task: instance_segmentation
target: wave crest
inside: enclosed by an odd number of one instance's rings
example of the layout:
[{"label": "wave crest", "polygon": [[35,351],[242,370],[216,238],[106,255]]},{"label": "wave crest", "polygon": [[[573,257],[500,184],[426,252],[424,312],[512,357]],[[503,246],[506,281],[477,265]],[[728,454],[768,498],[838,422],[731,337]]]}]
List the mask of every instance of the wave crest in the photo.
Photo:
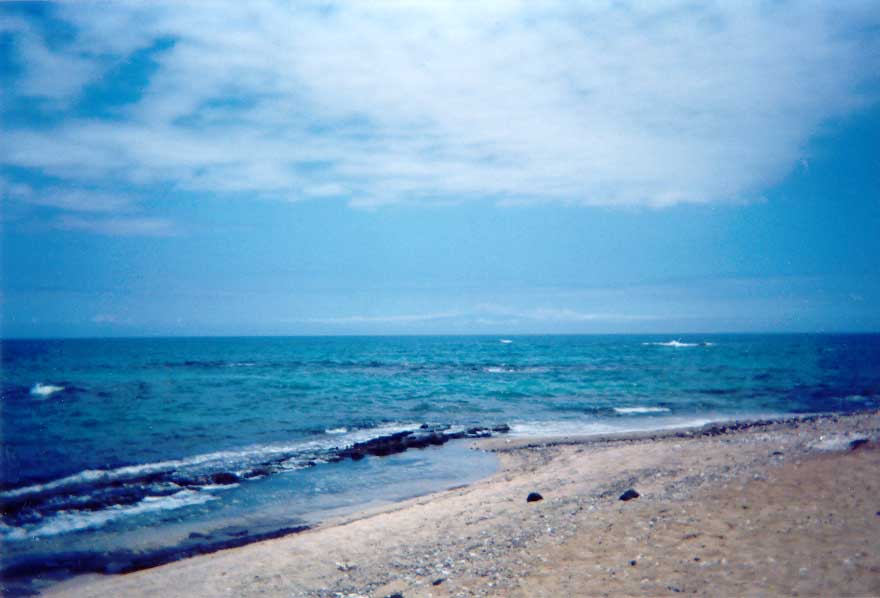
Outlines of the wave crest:
[{"label": "wave crest", "polygon": [[31,387],[30,392],[31,396],[43,398],[47,398],[53,394],[65,390],[65,387],[61,386],[37,382]]}]

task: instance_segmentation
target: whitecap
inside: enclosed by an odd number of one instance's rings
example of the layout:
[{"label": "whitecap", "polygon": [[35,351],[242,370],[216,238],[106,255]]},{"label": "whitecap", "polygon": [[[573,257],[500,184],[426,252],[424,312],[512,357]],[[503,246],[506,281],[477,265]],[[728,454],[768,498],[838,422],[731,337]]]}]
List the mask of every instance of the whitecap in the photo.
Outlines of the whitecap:
[{"label": "whitecap", "polygon": [[617,413],[623,415],[632,414],[641,414],[654,413],[669,412],[671,409],[664,407],[649,407],[616,407],[612,409]]},{"label": "whitecap", "polygon": [[513,340],[509,339],[501,339],[498,341],[502,344],[509,344],[513,343]]},{"label": "whitecap", "polygon": [[211,484],[199,486],[197,487],[201,490],[204,491],[227,490],[236,488],[241,485],[238,483],[234,483],[230,484]]},{"label": "whitecap", "polygon": [[37,397],[46,398],[55,393],[65,390],[64,386],[60,386],[40,383],[38,382],[31,387],[30,394]]},{"label": "whitecap", "polygon": [[337,428],[329,428],[325,430],[325,433],[330,434],[344,434],[348,432],[348,428],[344,427],[339,427]]},{"label": "whitecap", "polygon": [[709,345],[709,343],[688,343],[682,342],[678,340],[674,340],[666,342],[649,342],[641,343],[645,346],[655,346],[674,347],[678,348],[683,347],[693,347],[700,346],[700,344]]},{"label": "whitecap", "polygon": [[505,373],[528,374],[532,374],[545,373],[549,371],[549,368],[544,366],[522,366],[518,367],[496,366],[483,367],[483,371],[489,373]]}]

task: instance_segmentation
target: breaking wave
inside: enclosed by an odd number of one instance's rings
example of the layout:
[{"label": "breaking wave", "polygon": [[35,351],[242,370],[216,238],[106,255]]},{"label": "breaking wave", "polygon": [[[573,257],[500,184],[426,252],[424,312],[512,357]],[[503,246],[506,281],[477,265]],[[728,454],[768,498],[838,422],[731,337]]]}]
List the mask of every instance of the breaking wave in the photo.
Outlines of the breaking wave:
[{"label": "breaking wave", "polygon": [[710,346],[714,346],[714,343],[708,342],[683,342],[679,340],[673,340],[665,342],[643,342],[642,346],[657,346],[681,348],[687,347]]},{"label": "breaking wave", "polygon": [[39,382],[31,386],[30,393],[33,396],[43,398],[47,398],[53,394],[65,390],[65,387],[56,385],[39,383]]},{"label": "breaking wave", "polygon": [[98,511],[82,510],[72,510],[60,511],[36,525],[17,527],[4,525],[0,533],[5,539],[14,540],[52,536],[101,527],[120,518],[158,511],[172,510],[217,500],[215,496],[190,490],[182,490],[174,494],[166,496],[147,496],[133,505],[114,505]]},{"label": "breaking wave", "polygon": [[636,406],[638,407],[617,407],[613,408],[614,412],[623,415],[656,413],[669,412],[670,408],[664,407]]}]

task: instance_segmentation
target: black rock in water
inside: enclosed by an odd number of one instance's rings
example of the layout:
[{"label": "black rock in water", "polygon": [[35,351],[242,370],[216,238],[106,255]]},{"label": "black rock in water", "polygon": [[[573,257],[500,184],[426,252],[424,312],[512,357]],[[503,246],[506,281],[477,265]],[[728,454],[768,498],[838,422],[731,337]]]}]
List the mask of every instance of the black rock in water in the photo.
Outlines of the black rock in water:
[{"label": "black rock in water", "polygon": [[851,441],[849,445],[850,450],[855,450],[865,445],[869,442],[869,438],[858,438]]},{"label": "black rock in water", "polygon": [[[403,452],[410,449],[421,449],[431,446],[437,446],[442,445],[452,440],[492,437],[492,431],[484,427],[473,427],[466,430],[456,431],[445,431],[449,426],[431,428],[424,425],[414,431],[403,431],[375,438],[362,442],[357,443],[326,458],[329,461],[337,461],[345,459],[359,460],[368,455],[377,456],[385,456]],[[503,433],[509,432],[509,426],[497,426],[494,432]]]},{"label": "black rock in water", "polygon": [[223,485],[227,485],[234,484],[239,482],[238,476],[232,473],[226,472],[219,472],[221,473],[216,473],[211,476],[211,480],[214,484]]},{"label": "black rock in water", "polygon": [[636,490],[632,489],[627,489],[621,496],[620,494],[619,500],[624,501],[628,501],[639,498],[640,494]]},{"label": "black rock in water", "polygon": [[466,432],[466,436],[469,438],[482,438],[491,436],[491,432],[487,428],[479,427],[471,427]]},{"label": "black rock in water", "polygon": [[543,500],[543,496],[536,492],[531,492],[527,497],[527,502],[535,502]]},{"label": "black rock in water", "polygon": [[271,474],[271,472],[268,468],[262,467],[258,467],[250,470],[244,474],[244,478],[247,479],[259,478],[267,476]]}]

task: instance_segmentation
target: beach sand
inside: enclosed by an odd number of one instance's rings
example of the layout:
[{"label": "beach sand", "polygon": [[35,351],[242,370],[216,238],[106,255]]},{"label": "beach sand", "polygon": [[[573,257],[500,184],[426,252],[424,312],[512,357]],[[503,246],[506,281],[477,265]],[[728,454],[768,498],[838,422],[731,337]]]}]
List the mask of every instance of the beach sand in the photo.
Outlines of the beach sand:
[{"label": "beach sand", "polygon": [[[493,477],[475,484],[328,521],[309,531],[125,575],[77,577],[47,590],[49,596],[317,596],[416,597],[487,596],[517,597],[698,595],[703,596],[880,596],[880,412],[840,416],[824,416],[749,425],[715,425],[696,430],[599,438],[515,439],[495,438],[479,442],[478,447],[498,452],[503,469]],[[624,502],[618,496],[632,487],[641,497]],[[529,492],[540,492],[544,500],[526,502]]]}]

